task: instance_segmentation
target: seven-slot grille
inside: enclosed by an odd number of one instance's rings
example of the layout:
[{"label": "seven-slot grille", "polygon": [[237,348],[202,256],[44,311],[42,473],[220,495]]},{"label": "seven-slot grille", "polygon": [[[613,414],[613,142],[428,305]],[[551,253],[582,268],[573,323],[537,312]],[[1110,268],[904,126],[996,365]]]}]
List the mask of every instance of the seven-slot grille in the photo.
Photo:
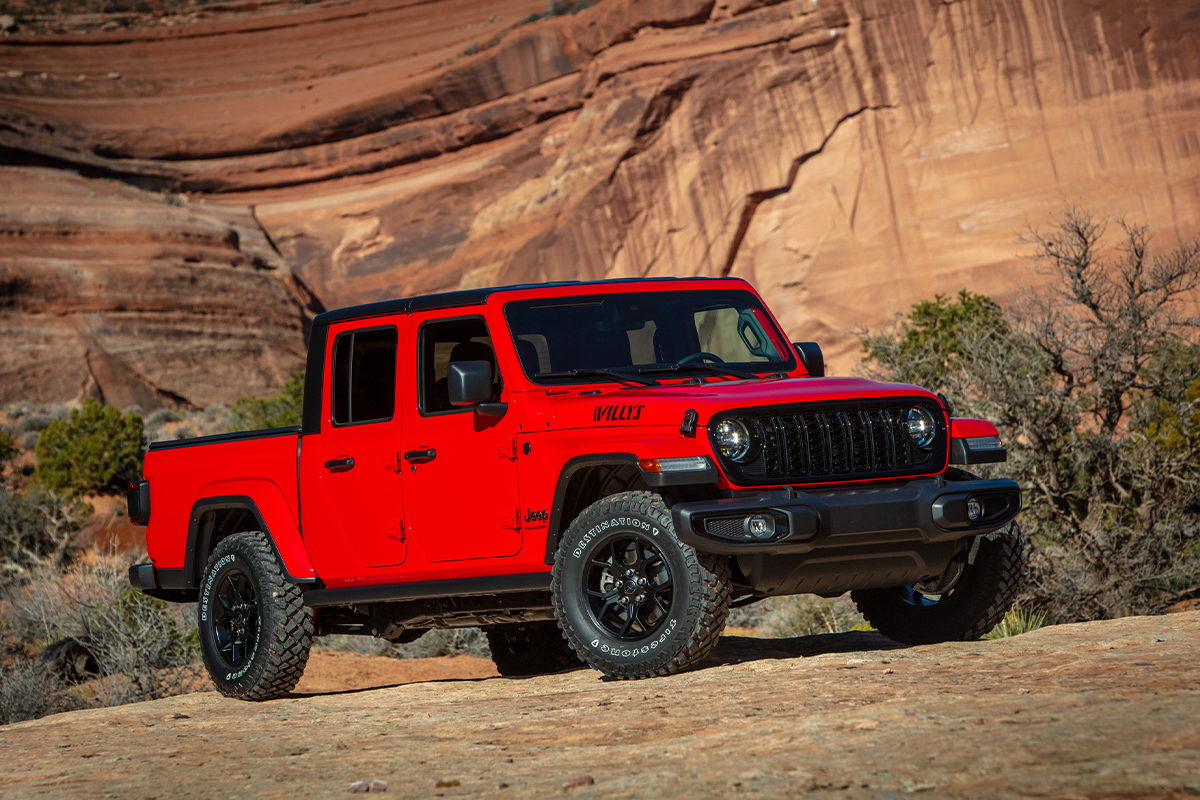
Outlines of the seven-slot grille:
[{"label": "seven-slot grille", "polygon": [[[735,415],[750,428],[759,450],[746,464],[735,464],[723,458],[723,463],[753,482],[781,481],[788,482],[814,482],[884,477],[938,471],[945,465],[944,417],[940,407],[930,403],[912,401],[902,404],[836,408],[807,406],[790,409],[751,410]],[[906,427],[905,414],[917,404],[934,414],[939,433],[929,450],[923,450],[912,443]]]}]

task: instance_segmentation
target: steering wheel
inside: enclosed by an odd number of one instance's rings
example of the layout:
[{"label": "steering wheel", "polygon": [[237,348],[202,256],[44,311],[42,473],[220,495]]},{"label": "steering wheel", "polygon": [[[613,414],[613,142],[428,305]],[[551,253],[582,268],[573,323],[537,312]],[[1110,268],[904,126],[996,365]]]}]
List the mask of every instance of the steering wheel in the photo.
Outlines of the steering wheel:
[{"label": "steering wheel", "polygon": [[719,363],[724,363],[723,359],[716,355],[705,351],[701,351],[687,355],[674,363],[677,365],[682,365],[698,361],[703,361],[707,360]]}]

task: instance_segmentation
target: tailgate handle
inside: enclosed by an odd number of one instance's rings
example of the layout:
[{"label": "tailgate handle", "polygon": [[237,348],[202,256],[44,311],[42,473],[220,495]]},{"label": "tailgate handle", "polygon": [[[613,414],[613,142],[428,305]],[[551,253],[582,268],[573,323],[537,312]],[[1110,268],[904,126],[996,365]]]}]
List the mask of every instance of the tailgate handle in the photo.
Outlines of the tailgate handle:
[{"label": "tailgate handle", "polygon": [[330,472],[335,473],[345,472],[351,470],[354,466],[354,459],[351,457],[341,457],[339,458],[330,460],[325,462],[325,466]]},{"label": "tailgate handle", "polygon": [[408,451],[404,453],[403,458],[407,461],[421,463],[433,460],[436,456],[436,450],[433,448],[421,449]]}]

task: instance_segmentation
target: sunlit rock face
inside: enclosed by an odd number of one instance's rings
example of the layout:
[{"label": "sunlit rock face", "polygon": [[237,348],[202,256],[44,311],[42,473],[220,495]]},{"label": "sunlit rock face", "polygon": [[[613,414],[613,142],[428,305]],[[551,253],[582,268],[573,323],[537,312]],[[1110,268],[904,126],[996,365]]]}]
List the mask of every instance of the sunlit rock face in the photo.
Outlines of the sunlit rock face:
[{"label": "sunlit rock face", "polygon": [[[178,206],[124,186],[101,205],[130,221],[99,256],[72,238],[92,225],[90,212],[73,215],[36,243],[17,235],[61,202],[43,193],[4,202],[0,230],[24,255],[0,252],[0,268],[13,274],[1,323],[20,346],[0,356],[4,395],[70,399],[97,377],[92,342],[128,368],[131,391],[202,404],[275,387],[301,360],[305,319],[313,310],[412,294],[530,281],[676,275],[741,276],[757,285],[794,338],[822,342],[833,372],[849,373],[858,361],[858,328],[884,326],[915,301],[964,288],[1009,299],[1040,279],[1017,236],[1073,203],[1148,224],[1163,249],[1200,234],[1200,2],[833,0],[604,0],[582,11],[516,24],[547,10],[545,1],[414,3],[376,0],[287,10],[231,5],[172,27],[135,24],[127,31],[46,37],[20,33],[0,43],[8,72],[0,72],[0,144],[9,163],[40,163],[39,180],[98,184],[101,177],[187,194]],[[151,232],[177,227],[188,242],[210,241],[198,262],[162,246],[151,259],[138,250],[138,225]],[[73,297],[85,272],[95,300],[87,310],[39,300],[38,291]],[[31,172],[5,168],[7,185],[31,186]],[[143,208],[183,215],[168,223]]]}]

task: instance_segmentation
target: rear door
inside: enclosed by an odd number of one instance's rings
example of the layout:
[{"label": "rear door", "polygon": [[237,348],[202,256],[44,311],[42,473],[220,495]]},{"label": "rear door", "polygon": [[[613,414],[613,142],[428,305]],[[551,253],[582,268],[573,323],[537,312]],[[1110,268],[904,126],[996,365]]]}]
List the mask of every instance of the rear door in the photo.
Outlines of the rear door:
[{"label": "rear door", "polygon": [[445,382],[448,364],[454,361],[489,361],[493,376],[493,402],[505,402],[506,396],[485,319],[476,315],[447,318],[444,311],[413,314],[409,322],[410,352],[416,352],[415,380],[408,380],[409,399],[404,403],[406,417],[402,438],[406,524],[409,536],[431,562],[514,556],[521,550],[521,537],[515,445],[515,413],[500,417],[485,416],[468,407],[450,406]]},{"label": "rear door", "polygon": [[306,535],[312,525],[336,525],[362,567],[391,567],[404,563],[407,552],[402,516],[402,478],[398,460],[403,416],[397,410],[398,354],[405,328],[404,316],[382,322],[348,323],[331,327],[327,357],[330,378],[325,382],[324,415],[321,433],[304,437],[301,464],[304,503],[321,507],[312,514],[305,508]]}]

